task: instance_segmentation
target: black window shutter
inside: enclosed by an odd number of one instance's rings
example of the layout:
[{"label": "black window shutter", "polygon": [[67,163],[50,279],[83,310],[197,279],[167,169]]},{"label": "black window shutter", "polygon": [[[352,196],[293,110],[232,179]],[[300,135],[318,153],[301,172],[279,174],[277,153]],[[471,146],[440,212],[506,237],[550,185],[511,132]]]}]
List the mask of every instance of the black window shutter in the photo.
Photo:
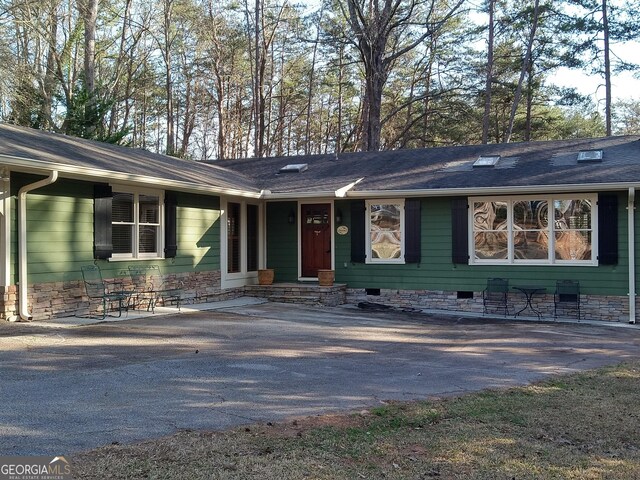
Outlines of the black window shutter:
[{"label": "black window shutter", "polygon": [[465,197],[456,197],[451,199],[452,233],[452,262],[455,264],[468,264],[469,259],[468,248],[468,199]]},{"label": "black window shutter", "polygon": [[94,238],[93,255],[94,259],[107,259],[111,257],[113,252],[112,237],[112,190],[111,186],[104,184],[94,184]]},{"label": "black window shutter", "polygon": [[618,197],[614,194],[599,194],[598,199],[598,260],[600,265],[616,265],[618,262]]},{"label": "black window shutter", "polygon": [[166,191],[165,194],[165,206],[164,210],[165,222],[165,249],[164,247],[165,258],[175,258],[177,254],[177,197],[175,192]]},{"label": "black window shutter", "polygon": [[366,259],[365,244],[365,219],[366,209],[364,200],[355,200],[351,202],[351,261],[357,263],[364,263]]},{"label": "black window shutter", "polygon": [[421,203],[420,199],[407,199],[405,202],[405,263],[420,263],[421,257]]}]

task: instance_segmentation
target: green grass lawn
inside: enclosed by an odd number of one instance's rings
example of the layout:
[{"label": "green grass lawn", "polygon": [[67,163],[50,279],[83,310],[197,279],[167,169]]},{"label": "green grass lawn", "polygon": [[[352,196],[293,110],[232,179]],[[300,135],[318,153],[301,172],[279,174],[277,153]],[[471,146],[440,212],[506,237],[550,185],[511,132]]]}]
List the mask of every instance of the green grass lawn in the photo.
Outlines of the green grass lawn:
[{"label": "green grass lawn", "polygon": [[172,436],[132,445],[104,447],[72,457],[75,478],[90,479],[120,478],[125,479],[418,479],[640,479],[640,361],[567,376],[556,376],[547,381],[524,387],[497,391],[486,391],[444,400],[388,404],[358,413],[312,417],[273,425],[257,425],[221,432],[183,432]]}]

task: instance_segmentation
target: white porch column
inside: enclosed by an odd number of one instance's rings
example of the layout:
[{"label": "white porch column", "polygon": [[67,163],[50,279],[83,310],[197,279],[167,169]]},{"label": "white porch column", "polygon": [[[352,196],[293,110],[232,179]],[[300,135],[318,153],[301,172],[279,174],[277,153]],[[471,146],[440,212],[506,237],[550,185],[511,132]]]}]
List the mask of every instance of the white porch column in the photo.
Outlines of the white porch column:
[{"label": "white porch column", "polygon": [[628,243],[629,269],[629,323],[634,324],[636,323],[636,293],[635,270],[636,257],[635,252],[635,191],[634,187],[630,187],[628,193]]}]

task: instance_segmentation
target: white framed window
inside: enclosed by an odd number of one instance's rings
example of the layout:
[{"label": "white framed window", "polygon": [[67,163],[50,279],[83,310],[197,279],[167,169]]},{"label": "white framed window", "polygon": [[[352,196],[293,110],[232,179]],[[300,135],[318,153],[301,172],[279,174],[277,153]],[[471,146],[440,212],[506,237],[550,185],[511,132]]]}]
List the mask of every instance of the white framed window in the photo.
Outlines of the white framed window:
[{"label": "white framed window", "polygon": [[572,195],[545,195],[506,197],[478,197],[469,199],[470,225],[470,254],[471,263],[480,264],[558,264],[597,265],[597,196],[593,194],[574,194]]},{"label": "white framed window", "polygon": [[241,261],[242,256],[241,249],[241,238],[242,228],[241,203],[229,202],[227,204],[227,273],[240,273],[242,268]]},{"label": "white framed window", "polygon": [[162,191],[142,190],[134,190],[118,186],[113,186],[112,211],[112,236],[113,252],[112,259],[150,259],[163,258],[163,242],[164,238],[163,225],[163,208],[164,200]]},{"label": "white framed window", "polygon": [[404,200],[397,199],[383,200],[367,200],[366,205],[366,227],[367,231],[366,242],[367,255],[365,263],[405,263],[404,257],[405,229]]}]

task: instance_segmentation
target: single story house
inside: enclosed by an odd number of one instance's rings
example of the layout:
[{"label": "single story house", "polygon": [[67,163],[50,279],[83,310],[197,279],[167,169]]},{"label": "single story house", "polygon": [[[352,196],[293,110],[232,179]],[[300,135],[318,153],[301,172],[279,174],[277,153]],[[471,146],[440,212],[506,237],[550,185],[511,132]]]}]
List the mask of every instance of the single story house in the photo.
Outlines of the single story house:
[{"label": "single story house", "polygon": [[556,281],[568,279],[580,282],[583,318],[635,323],[637,307],[638,223],[634,193],[640,185],[640,136],[570,140],[204,162],[188,161],[138,150],[7,125],[0,125],[0,318],[42,319],[75,313],[87,304],[80,266],[96,262],[106,278],[126,277],[128,265],[158,264],[168,278],[179,279],[193,301],[209,301],[255,292],[259,268],[274,268],[276,283],[299,284],[316,281],[320,269],[334,270],[339,302],[370,299],[382,303],[445,310],[482,312],[482,293],[488,278],[501,277],[515,284],[535,283],[548,289],[536,300],[545,316],[553,314],[553,293]]}]

